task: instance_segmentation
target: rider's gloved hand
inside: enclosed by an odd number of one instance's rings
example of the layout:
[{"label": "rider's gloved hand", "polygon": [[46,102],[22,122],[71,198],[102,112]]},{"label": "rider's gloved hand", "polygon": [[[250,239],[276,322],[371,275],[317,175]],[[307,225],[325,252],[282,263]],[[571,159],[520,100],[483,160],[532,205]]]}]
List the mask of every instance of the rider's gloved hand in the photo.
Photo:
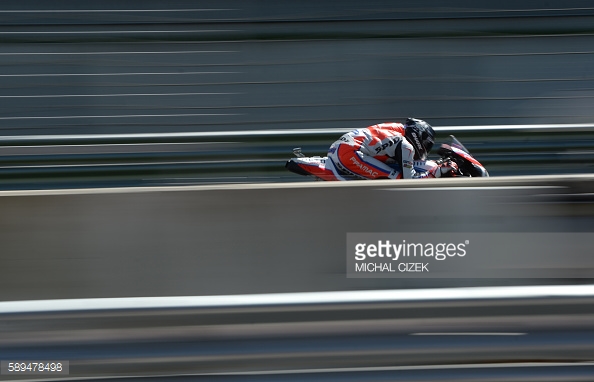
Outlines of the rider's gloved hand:
[{"label": "rider's gloved hand", "polygon": [[435,177],[450,177],[455,176],[458,172],[458,165],[454,162],[450,160],[447,160],[438,167],[435,172]]}]

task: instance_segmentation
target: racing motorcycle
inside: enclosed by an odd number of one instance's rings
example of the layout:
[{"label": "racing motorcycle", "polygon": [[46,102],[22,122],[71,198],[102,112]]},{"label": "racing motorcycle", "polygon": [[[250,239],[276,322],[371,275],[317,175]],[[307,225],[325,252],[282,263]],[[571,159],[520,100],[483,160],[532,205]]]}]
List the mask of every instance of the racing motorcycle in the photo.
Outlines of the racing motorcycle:
[{"label": "racing motorcycle", "polygon": [[[436,160],[414,161],[414,167],[417,172],[422,172],[429,171],[449,160],[455,162],[458,167],[458,171],[445,175],[441,177],[488,177],[489,175],[484,166],[470,154],[469,150],[458,140],[451,134],[449,143],[441,145],[437,152],[440,158]],[[339,180],[330,169],[327,169],[325,164],[328,158],[319,156],[307,157],[301,152],[301,148],[296,148],[292,150],[296,157],[286,162],[285,168],[294,173],[305,176],[313,176],[316,180],[331,181],[335,181]],[[397,170],[401,171],[400,165],[394,161],[393,163],[386,163]],[[351,180],[348,176],[344,176],[347,180]],[[352,180],[359,179],[357,178],[352,177]]]}]

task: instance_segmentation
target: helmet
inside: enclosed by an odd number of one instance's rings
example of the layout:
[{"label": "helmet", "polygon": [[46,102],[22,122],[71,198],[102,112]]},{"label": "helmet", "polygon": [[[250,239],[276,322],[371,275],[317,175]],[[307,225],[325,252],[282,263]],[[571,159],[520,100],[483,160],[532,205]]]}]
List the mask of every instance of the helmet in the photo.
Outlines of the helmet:
[{"label": "helmet", "polygon": [[405,126],[405,136],[407,139],[413,146],[415,150],[415,160],[426,160],[428,154],[433,146],[434,142],[435,133],[433,129],[429,124],[422,120],[413,118],[407,118]]}]

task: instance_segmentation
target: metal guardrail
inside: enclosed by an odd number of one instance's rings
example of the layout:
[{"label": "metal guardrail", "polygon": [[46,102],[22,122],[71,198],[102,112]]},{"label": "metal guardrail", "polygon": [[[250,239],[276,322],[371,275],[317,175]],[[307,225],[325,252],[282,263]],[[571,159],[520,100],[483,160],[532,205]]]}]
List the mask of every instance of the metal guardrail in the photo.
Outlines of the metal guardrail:
[{"label": "metal guardrail", "polygon": [[[141,377],[134,378],[134,380],[158,382],[164,381],[209,380],[237,382],[300,381],[387,381],[410,381],[414,380],[431,381],[498,381],[502,382],[521,381],[544,381],[561,382],[584,381],[590,380],[594,366],[590,363],[555,363],[547,364],[524,363],[520,364],[482,365],[475,364],[452,367],[408,367],[400,368],[396,367],[386,368],[351,368],[340,370],[318,370],[279,372],[216,373],[185,375],[165,375]],[[131,379],[127,377],[99,378],[98,379],[127,382]],[[64,380],[77,380],[77,378],[72,378]]]},{"label": "metal guardrail", "polygon": [[554,380],[588,378],[594,376],[594,290],[591,285],[370,291],[253,295],[0,302],[0,358],[4,360],[37,358],[70,360],[70,378],[163,375],[170,377],[188,375],[234,380],[293,378],[299,380],[313,377],[332,380],[339,378],[387,378],[398,380],[422,376],[428,380],[453,380],[472,377],[479,381],[498,376],[504,381],[522,377],[536,380],[546,373]]},{"label": "metal guardrail", "polygon": [[[341,129],[308,129],[304,130],[272,130],[178,133],[17,136],[0,137],[0,189],[152,185],[273,181],[302,181],[308,179],[286,172],[284,162],[292,156],[291,149],[298,146],[308,155],[324,155],[329,144],[347,130]],[[442,142],[448,134],[455,134],[487,168],[492,176],[576,173],[591,173],[594,169],[594,124],[589,124],[558,125],[472,126],[436,127]]]}]

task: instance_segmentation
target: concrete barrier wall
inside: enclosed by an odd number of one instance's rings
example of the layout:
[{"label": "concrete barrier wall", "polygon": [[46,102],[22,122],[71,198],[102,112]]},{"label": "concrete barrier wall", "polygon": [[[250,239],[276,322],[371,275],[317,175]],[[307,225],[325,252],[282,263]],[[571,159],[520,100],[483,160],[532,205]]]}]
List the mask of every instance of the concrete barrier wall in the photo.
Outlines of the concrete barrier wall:
[{"label": "concrete barrier wall", "polygon": [[[0,198],[0,300],[103,297],[199,295],[395,288],[543,283],[542,279],[361,279],[346,279],[346,233],[351,232],[591,232],[594,228],[594,204],[591,198],[593,179],[587,176],[561,177],[467,179],[385,182],[355,182],[351,184],[304,183],[279,185],[187,187],[183,188],[55,192],[4,192]],[[592,271],[586,268],[575,274],[576,263],[554,274],[558,282],[581,282],[574,277],[588,278]]]}]

